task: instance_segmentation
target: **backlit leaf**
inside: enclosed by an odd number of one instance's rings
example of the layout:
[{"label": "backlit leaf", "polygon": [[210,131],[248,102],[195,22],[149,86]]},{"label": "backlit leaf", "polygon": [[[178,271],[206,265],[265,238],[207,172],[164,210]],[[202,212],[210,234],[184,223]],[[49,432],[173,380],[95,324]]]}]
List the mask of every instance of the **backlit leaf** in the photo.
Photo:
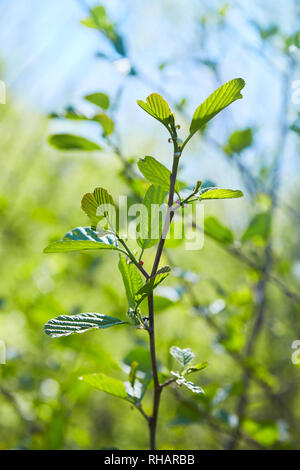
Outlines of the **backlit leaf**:
[{"label": "backlit leaf", "polygon": [[139,226],[137,227],[139,234],[138,232],[137,244],[143,249],[149,248],[157,244],[161,236],[163,227],[163,219],[160,208],[164,201],[167,193],[167,191],[156,185],[151,185],[148,189],[143,200],[143,206],[147,211],[141,213],[141,220]]},{"label": "backlit leaf", "polygon": [[169,266],[164,266],[163,268],[159,269],[155,275],[150,277],[146,282],[137,292],[135,296],[135,300],[139,303],[153,291],[169,274],[171,270]]},{"label": "backlit leaf", "polygon": [[91,229],[96,230],[98,222],[104,218],[105,218],[108,224],[110,229],[115,228],[115,205],[112,196],[104,188],[98,187],[92,193],[88,193],[84,195],[81,202],[81,206],[84,212],[87,214],[91,221]]},{"label": "backlit leaf", "polygon": [[125,322],[116,318],[97,313],[80,313],[82,314],[70,315],[62,315],[48,321],[44,327],[45,334],[55,337],[67,336],[73,333],[82,333],[87,331],[90,329],[102,329],[111,327],[120,324],[125,324]]},{"label": "backlit leaf", "polygon": [[[149,182],[159,186],[166,191],[170,191],[170,181],[171,171],[153,157],[147,156],[138,161],[138,167],[143,175]],[[178,182],[176,182],[175,190],[178,195],[180,188]]]},{"label": "backlit leaf", "polygon": [[176,382],[178,385],[187,387],[188,389],[194,393],[199,394],[203,394],[204,392],[204,391],[201,387],[197,385],[192,382],[188,381],[182,376],[179,374],[175,372],[171,371],[171,374],[177,377]]},{"label": "backlit leaf", "polygon": [[128,396],[125,385],[122,381],[111,377],[109,377],[102,373],[96,373],[92,374],[88,374],[81,377],[79,379],[96,389],[119,398],[126,399],[128,398]]},{"label": "backlit leaf", "polygon": [[133,308],[136,304],[135,298],[135,294],[139,291],[139,289],[143,287],[143,282],[139,273],[136,267],[133,263],[127,261],[125,257],[120,256],[120,258],[118,266],[121,273],[129,305]]},{"label": "backlit leaf", "polygon": [[191,350],[190,348],[182,349],[176,346],[174,346],[170,348],[170,353],[179,363],[182,367],[182,368],[186,367],[189,363],[194,358],[194,354]]},{"label": "backlit leaf", "polygon": [[238,78],[230,81],[224,84],[220,87],[207,98],[196,110],[193,117],[190,128],[190,134],[192,135],[196,132],[205,124],[221,111],[233,102],[243,97],[240,91],[244,88],[245,84],[244,79]]},{"label": "backlit leaf", "polygon": [[192,366],[188,368],[184,371],[184,375],[188,375],[195,372],[198,372],[204,369],[208,366],[208,362],[203,362]]},{"label": "backlit leaf", "polygon": [[225,189],[215,188],[205,188],[200,191],[198,195],[200,200],[209,199],[219,199],[238,198],[243,197],[243,195],[242,191],[238,190]]},{"label": "backlit leaf", "polygon": [[105,249],[112,250],[123,251],[118,248],[118,243],[117,239],[114,234],[108,233],[100,237],[99,237],[97,233],[92,230],[88,227],[77,227],[66,234],[61,241],[54,242],[49,245],[44,249],[44,253],[50,253],[69,252],[87,250]]},{"label": "backlit leaf", "polygon": [[161,122],[165,125],[169,124],[172,114],[168,104],[159,94],[153,93],[147,97],[146,102],[139,100],[137,101],[138,105],[154,118]]}]

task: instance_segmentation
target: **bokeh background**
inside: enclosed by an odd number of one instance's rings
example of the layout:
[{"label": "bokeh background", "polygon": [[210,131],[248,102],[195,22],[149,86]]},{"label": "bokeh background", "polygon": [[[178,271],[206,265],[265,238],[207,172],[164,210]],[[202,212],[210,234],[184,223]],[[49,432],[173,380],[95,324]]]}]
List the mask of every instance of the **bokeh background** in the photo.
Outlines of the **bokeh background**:
[{"label": "bokeh background", "polygon": [[[94,311],[125,319],[125,294],[117,266],[117,255],[93,253],[44,255],[42,251],[49,242],[60,239],[70,228],[88,224],[80,205],[82,195],[102,185],[117,199],[120,194],[136,200],[146,187],[136,166],[137,159],[151,154],[170,167],[172,151],[164,129],[135,105],[137,99],[145,99],[150,92],[161,92],[175,112],[182,136],[186,135],[193,111],[216,87],[237,76],[245,79],[244,97],[214,119],[187,147],[180,167],[180,179],[192,187],[199,178],[218,186],[243,189],[245,196],[242,200],[209,202],[205,207],[205,241],[203,250],[186,252],[181,244],[170,244],[163,261],[176,268],[159,292],[156,321],[158,353],[162,373],[173,365],[168,351],[171,345],[193,348],[197,362],[208,361],[209,365],[195,380],[206,392],[196,398],[189,392],[172,386],[163,393],[157,442],[161,449],[299,448],[299,400],[300,368],[292,362],[292,343],[300,338],[299,163],[299,112],[300,4],[295,0],[218,1],[158,0],[102,1],[107,13],[105,26],[97,30],[80,23],[97,3],[84,1],[1,0],[0,5],[0,78],[6,83],[6,104],[0,104],[1,171],[0,202],[1,277],[0,292],[0,339],[6,343],[6,365],[0,365],[0,448],[51,449],[143,449],[148,447],[148,432],[141,415],[121,400],[93,390],[77,379],[84,373],[101,372],[127,381],[128,366],[136,359],[141,370],[149,370],[147,336],[139,330],[118,328],[54,340],[44,335],[43,324],[60,314]],[[105,92],[111,99],[107,113],[114,122],[114,131],[107,138],[96,122],[59,118],[69,112],[91,113],[95,108],[82,97],[93,92]],[[57,132],[74,133],[98,142],[103,150],[94,152],[57,150],[48,144],[49,135]],[[149,267],[155,251],[151,248],[144,258]],[[145,397],[145,408],[150,410],[151,390]]]}]

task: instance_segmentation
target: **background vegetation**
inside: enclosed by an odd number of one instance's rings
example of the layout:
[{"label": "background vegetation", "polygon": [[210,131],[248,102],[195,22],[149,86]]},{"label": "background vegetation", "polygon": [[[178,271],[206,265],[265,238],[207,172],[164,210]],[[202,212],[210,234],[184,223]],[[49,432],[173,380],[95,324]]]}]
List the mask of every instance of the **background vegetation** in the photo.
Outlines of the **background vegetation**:
[{"label": "background vegetation", "polygon": [[[169,248],[165,262],[177,267],[176,276],[169,277],[157,300],[158,357],[162,366],[170,365],[169,346],[192,347],[198,361],[210,362],[196,381],[206,392],[195,400],[188,391],[169,387],[163,395],[158,436],[159,447],[164,449],[299,448],[299,367],[291,363],[292,341],[299,339],[300,271],[299,230],[299,105],[295,80],[299,77],[299,6],[297,1],[206,2],[171,1],[143,2],[104,2],[108,17],[101,31],[79,24],[89,13],[86,2],[25,2],[13,0],[9,6],[1,1],[2,77],[7,85],[7,104],[0,106],[1,169],[0,204],[1,230],[0,338],[7,345],[7,363],[0,366],[0,448],[53,449],[147,448],[148,434],[141,416],[128,406],[78,381],[80,375],[101,371],[126,381],[129,366],[136,357],[142,370],[148,370],[146,333],[117,329],[52,340],[43,333],[43,324],[58,314],[94,311],[125,319],[125,297],[119,272],[108,254],[93,253],[44,255],[41,250],[51,241],[57,240],[72,227],[88,223],[80,207],[81,195],[100,185],[106,187],[114,197],[125,193],[133,199],[145,183],[132,184],[131,174],[138,173],[136,160],[148,154],[156,156],[170,167],[171,149],[161,129],[135,105],[153,91],[161,93],[169,102],[185,130],[195,107],[220,84],[240,75],[247,81],[243,99],[214,119],[185,152],[179,178],[191,186],[197,178],[223,186],[242,188],[246,196],[240,200],[211,202],[204,208],[207,222],[204,248],[198,252],[186,251],[180,246]],[[97,90],[109,94],[111,104],[108,111],[115,128],[109,139],[100,135],[98,124],[49,118],[51,112],[63,113],[69,105],[84,113],[95,108],[82,97]],[[49,133],[68,131],[96,140],[103,150],[94,152],[58,151],[47,144]],[[153,252],[143,258],[146,266]]]}]

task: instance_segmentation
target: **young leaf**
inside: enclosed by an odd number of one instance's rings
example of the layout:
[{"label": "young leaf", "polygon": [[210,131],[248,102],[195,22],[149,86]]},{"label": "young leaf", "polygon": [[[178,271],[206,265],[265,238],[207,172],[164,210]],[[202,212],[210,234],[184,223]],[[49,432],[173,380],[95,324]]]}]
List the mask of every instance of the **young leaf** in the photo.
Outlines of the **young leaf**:
[{"label": "young leaf", "polygon": [[185,368],[194,357],[194,355],[190,348],[182,349],[176,346],[174,346],[170,348],[170,353],[179,363],[182,367],[183,368]]},{"label": "young leaf", "polygon": [[92,120],[99,123],[102,127],[103,131],[103,135],[106,137],[112,134],[114,130],[114,123],[110,117],[103,113],[99,114],[95,114],[97,115],[93,116]]},{"label": "young leaf", "polygon": [[136,304],[135,299],[135,295],[143,285],[143,282],[139,273],[136,268],[134,264],[130,262],[128,263],[125,257],[120,256],[120,258],[118,266],[121,273],[125,289],[128,302],[131,308],[134,308]]},{"label": "young leaf", "polygon": [[190,134],[191,136],[201,128],[205,124],[221,111],[229,105],[238,99],[243,97],[240,91],[244,88],[245,84],[244,79],[238,78],[230,81],[224,84],[220,87],[207,98],[196,110],[193,117],[190,128]]},{"label": "young leaf", "polygon": [[50,136],[48,140],[50,144],[58,149],[63,150],[79,150],[88,151],[101,150],[101,148],[98,144],[83,137],[75,135],[69,134],[55,134]]},{"label": "young leaf", "polygon": [[202,394],[204,393],[203,389],[192,382],[188,381],[182,376],[179,374],[175,372],[171,371],[171,374],[177,377],[176,382],[177,384],[181,386],[183,385],[193,392],[194,393],[198,394]]},{"label": "young leaf", "polygon": [[169,266],[164,266],[163,268],[159,269],[155,275],[150,277],[146,282],[137,292],[135,296],[135,300],[139,303],[141,303],[143,299],[149,295],[169,274],[171,270]]},{"label": "young leaf", "polygon": [[101,109],[106,110],[109,108],[110,102],[109,98],[107,94],[100,92],[96,92],[98,93],[93,93],[85,96],[84,99],[96,105],[101,108]]},{"label": "young leaf", "polygon": [[208,366],[208,362],[203,362],[198,364],[197,364],[188,368],[184,371],[184,375],[188,375],[192,373],[201,371],[202,370]]},{"label": "young leaf", "polygon": [[168,104],[159,94],[153,93],[147,97],[146,102],[139,100],[137,102],[140,107],[153,117],[162,123],[166,126],[170,123],[170,121],[172,114]]},{"label": "young leaf", "polygon": [[90,329],[102,329],[111,327],[119,324],[123,324],[128,323],[119,319],[101,314],[97,313],[80,313],[82,314],[68,315],[62,315],[48,321],[44,327],[44,332],[52,337],[56,337],[67,336],[73,333],[82,333],[87,331]]},{"label": "young leaf", "polygon": [[204,225],[204,232],[210,237],[218,241],[219,242],[226,244],[230,244],[234,242],[234,236],[231,230],[225,226],[220,223],[217,219],[211,216],[205,218]]},{"label": "young leaf", "polygon": [[151,185],[148,189],[146,193],[142,204],[147,209],[147,213],[142,213],[141,217],[141,221],[139,229],[139,234],[137,240],[138,245],[144,250],[149,248],[157,244],[160,238],[162,231],[163,225],[163,221],[160,215],[160,207],[163,203],[166,197],[167,191],[163,189],[159,186]]},{"label": "young leaf", "polygon": [[207,199],[219,199],[238,198],[243,197],[243,192],[239,190],[224,189],[216,188],[204,188],[204,189],[200,191],[198,196],[200,200]]},{"label": "young leaf", "polygon": [[81,207],[91,220],[91,228],[95,231],[99,221],[105,217],[111,230],[115,223],[115,205],[112,196],[104,188],[98,187],[92,193],[88,193],[83,196],[81,203]]},{"label": "young leaf", "polygon": [[54,242],[49,245],[44,249],[44,253],[50,253],[69,252],[85,250],[104,249],[116,250],[122,252],[124,251],[118,248],[118,243],[117,239],[114,234],[108,233],[100,237],[99,237],[97,233],[92,230],[88,227],[77,227],[66,234],[61,241]]},{"label": "young leaf", "polygon": [[125,384],[121,381],[117,379],[109,377],[102,373],[95,373],[93,374],[88,374],[81,377],[79,379],[97,389],[111,395],[124,399],[128,399],[128,395],[126,389]]},{"label": "young leaf", "polygon": [[131,364],[131,366],[129,374],[129,379],[131,387],[134,387],[136,376],[137,369],[138,365],[138,363],[137,361],[133,361]]},{"label": "young leaf", "polygon": [[[171,174],[170,170],[165,167],[164,165],[157,161],[154,157],[146,156],[145,158],[138,161],[138,167],[143,175],[149,182],[159,186],[164,190],[169,191],[170,189],[170,178]],[[178,195],[180,188],[179,183],[176,181],[175,190]]]}]

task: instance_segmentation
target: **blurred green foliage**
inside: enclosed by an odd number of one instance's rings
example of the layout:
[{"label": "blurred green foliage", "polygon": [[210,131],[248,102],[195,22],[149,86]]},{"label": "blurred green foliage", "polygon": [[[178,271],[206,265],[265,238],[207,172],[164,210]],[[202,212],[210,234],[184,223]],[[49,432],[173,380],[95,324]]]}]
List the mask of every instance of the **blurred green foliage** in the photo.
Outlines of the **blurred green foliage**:
[{"label": "blurred green foliage", "polygon": [[[128,187],[129,174],[137,169],[137,158],[121,161],[117,148],[106,146],[107,138],[114,130],[106,113],[99,119],[105,151],[100,152],[58,152],[47,144],[49,130],[47,118],[13,101],[0,109],[2,154],[0,197],[1,239],[0,338],[6,343],[7,363],[0,366],[0,449],[18,448],[33,449],[93,449],[108,448],[135,449],[148,448],[148,435],[143,419],[131,405],[91,388],[78,378],[98,373],[125,381],[140,373],[149,374],[150,368],[146,332],[121,329],[95,331],[59,339],[51,339],[42,332],[43,325],[55,315],[97,311],[126,320],[126,295],[121,283],[117,253],[73,253],[45,255],[41,252],[47,244],[60,238],[72,227],[87,225],[87,218],[80,208],[81,196],[99,185],[112,188],[113,196],[126,193],[134,200],[146,187],[141,180]],[[155,300],[158,353],[161,376],[176,363],[169,354],[170,346],[189,347],[196,353],[195,364],[206,362],[210,365],[201,372],[201,385],[205,393],[192,398],[189,390],[168,388],[163,395],[158,440],[161,449],[217,449],[228,447],[234,439],[240,448],[299,448],[299,366],[291,364],[291,346],[299,330],[299,193],[291,191],[281,207],[275,193],[278,189],[278,159],[274,174],[273,162],[251,167],[242,158],[255,145],[252,123],[243,128],[238,126],[218,145],[240,170],[241,181],[245,184],[250,204],[241,208],[239,201],[235,207],[243,223],[237,223],[213,205],[214,218],[207,212],[204,229],[206,235],[204,247],[197,255],[171,243],[174,248],[165,255],[163,262],[176,267],[164,286],[159,288]],[[277,51],[291,56],[291,46],[299,47],[299,33],[285,37],[278,26],[257,29],[263,42],[275,40]],[[126,57],[126,48],[114,22],[99,8],[97,18],[104,33],[120,56]],[[217,14],[209,12],[199,23],[205,32],[213,21],[221,28],[226,20],[227,8],[223,7]],[[239,426],[237,414],[245,397],[247,406]],[[263,323],[254,342],[251,338],[261,316],[263,311]],[[216,71],[217,63],[202,60],[202,64]],[[143,258],[146,266],[153,254],[151,248]],[[84,22],[91,28],[97,27],[94,17]],[[185,112],[185,102],[179,99],[178,111]],[[150,407],[150,397],[145,396],[145,408]],[[106,110],[109,105],[100,100],[100,107]],[[70,142],[64,140],[62,147],[70,149]],[[201,138],[210,140],[206,129]],[[267,262],[272,249],[272,266]]]}]

